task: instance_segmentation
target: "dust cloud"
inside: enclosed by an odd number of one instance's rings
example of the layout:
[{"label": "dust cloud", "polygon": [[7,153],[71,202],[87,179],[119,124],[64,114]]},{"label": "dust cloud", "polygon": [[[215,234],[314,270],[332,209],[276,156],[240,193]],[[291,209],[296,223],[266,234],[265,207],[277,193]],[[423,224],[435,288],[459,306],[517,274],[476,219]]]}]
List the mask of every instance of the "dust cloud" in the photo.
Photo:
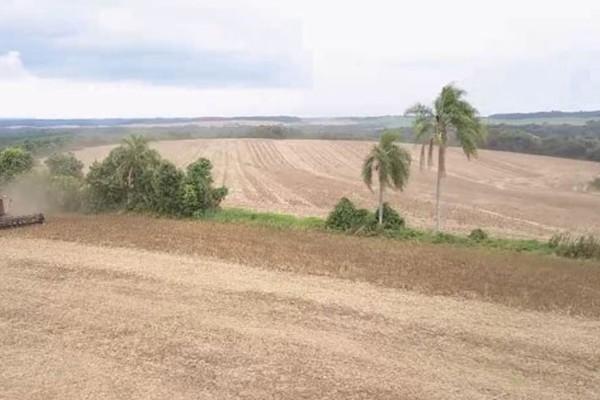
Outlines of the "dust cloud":
[{"label": "dust cloud", "polygon": [[57,207],[48,198],[48,189],[49,183],[47,179],[43,174],[37,173],[33,173],[19,177],[16,181],[11,183],[6,187],[0,189],[0,195],[5,195],[9,197],[8,206],[6,210],[7,214],[15,216],[18,215],[24,215],[38,213],[53,213],[58,211]]}]

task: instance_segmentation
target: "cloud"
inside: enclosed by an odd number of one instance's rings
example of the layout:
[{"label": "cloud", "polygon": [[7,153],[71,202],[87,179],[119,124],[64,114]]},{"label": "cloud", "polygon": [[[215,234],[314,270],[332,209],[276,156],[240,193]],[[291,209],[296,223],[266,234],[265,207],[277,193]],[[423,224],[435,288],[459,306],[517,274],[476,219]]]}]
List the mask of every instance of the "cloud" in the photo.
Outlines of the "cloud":
[{"label": "cloud", "polygon": [[40,78],[66,78],[87,81],[141,81],[149,84],[206,87],[297,87],[310,83],[310,54],[302,45],[300,24],[293,20],[269,15],[259,10],[237,10],[224,7],[198,6],[196,2],[184,1],[162,2],[130,1],[91,3],[88,8],[54,8],[56,2],[42,1],[36,6],[36,12],[27,13],[18,2],[12,2],[0,17],[0,53],[17,48],[29,69]]},{"label": "cloud", "polygon": [[482,113],[547,109],[600,109],[600,39],[600,3],[596,0],[573,0],[569,3],[513,0],[488,2],[435,0],[407,3],[388,0],[372,0],[368,2],[295,0],[255,0],[251,2],[240,0],[92,0],[84,2],[73,0],[6,0],[0,18],[0,116],[42,116],[47,117],[221,115],[263,114],[340,115],[398,114],[415,101],[429,102],[444,84],[453,81],[464,87]]},{"label": "cloud", "polygon": [[0,80],[20,80],[32,77],[28,72],[23,65],[20,55],[19,51],[10,51],[3,55],[0,52]]}]

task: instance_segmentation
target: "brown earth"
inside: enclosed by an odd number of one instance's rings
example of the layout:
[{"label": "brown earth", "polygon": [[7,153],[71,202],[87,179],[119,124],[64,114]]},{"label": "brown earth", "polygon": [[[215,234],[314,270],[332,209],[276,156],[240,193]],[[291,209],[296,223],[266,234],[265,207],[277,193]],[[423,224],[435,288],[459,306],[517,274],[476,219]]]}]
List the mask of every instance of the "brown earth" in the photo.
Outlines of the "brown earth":
[{"label": "brown earth", "polygon": [[[0,398],[5,399],[227,399],[597,399],[600,392],[600,320],[590,317],[574,317],[559,313],[526,311],[478,300],[426,295],[362,282],[257,268],[204,256],[213,252],[219,257],[226,241],[241,257],[255,260],[259,253],[279,252],[267,231],[238,231],[238,237],[215,226],[157,220],[159,228],[140,233],[142,217],[108,217],[106,223],[98,216],[86,221],[51,220],[48,225],[0,233]],[[367,241],[363,249],[351,238],[316,235],[312,244],[299,233],[279,235],[291,266],[303,259],[330,263],[329,253],[308,254],[322,243],[337,257],[344,250],[350,260],[373,246],[370,257],[377,258],[381,240]],[[389,252],[405,254],[411,262],[433,252],[433,256],[414,268],[448,259],[437,266],[440,275],[460,264],[460,253],[444,247],[398,247],[394,243]],[[184,247],[173,247],[180,254],[150,251],[134,247],[161,248],[184,240]],[[92,243],[92,230],[97,232],[97,245],[40,239],[45,236]],[[482,252],[471,255],[480,271],[485,270]],[[551,258],[540,258],[549,264],[546,274],[561,269]],[[325,237],[340,241],[341,249],[330,246]],[[403,258],[396,258],[400,271],[408,271]],[[222,237],[214,249],[206,238]],[[119,241],[128,248],[107,247]]]},{"label": "brown earth", "polygon": [[[547,237],[559,231],[586,232],[600,233],[600,195],[587,191],[587,184],[600,174],[600,164],[589,162],[503,152],[481,151],[478,160],[468,161],[457,148],[450,148],[448,156],[448,178],[444,182],[444,213],[446,230],[465,232],[477,227],[483,227],[494,233],[513,236]],[[215,164],[215,182],[228,186],[231,192],[224,205],[303,215],[325,216],[343,195],[366,207],[375,207],[375,198],[360,180],[360,165],[373,143],[356,141],[237,139],[198,139],[194,140],[162,141],[151,144],[164,156],[182,167],[200,157],[207,157]],[[414,162],[410,184],[406,193],[389,193],[389,201],[407,216],[412,225],[428,228],[433,226],[434,210],[435,171],[418,172],[418,149],[411,146]],[[115,146],[104,146],[80,150],[75,154],[88,165],[95,160],[103,158]]]},{"label": "brown earth", "polygon": [[205,257],[261,268],[363,281],[390,288],[405,289],[429,295],[441,295],[489,301],[529,310],[557,312],[561,314],[600,317],[600,263],[596,260],[580,261],[553,256],[546,256],[455,245],[429,244],[374,238],[363,238],[312,231],[290,230],[235,224],[150,218],[130,215],[107,215],[95,216],[69,215],[49,218],[45,225],[11,230],[0,231],[0,237],[59,240],[111,247],[123,247]]}]

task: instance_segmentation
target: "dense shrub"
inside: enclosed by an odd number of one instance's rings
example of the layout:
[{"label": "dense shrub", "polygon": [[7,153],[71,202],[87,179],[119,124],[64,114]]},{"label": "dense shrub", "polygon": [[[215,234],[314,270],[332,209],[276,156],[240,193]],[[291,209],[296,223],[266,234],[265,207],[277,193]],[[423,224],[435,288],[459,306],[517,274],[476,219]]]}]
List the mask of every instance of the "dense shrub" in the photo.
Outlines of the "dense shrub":
[{"label": "dense shrub", "polygon": [[127,189],[124,183],[115,172],[119,165],[117,157],[111,152],[108,157],[101,162],[94,162],[91,166],[86,178],[88,184],[90,189],[89,202],[90,209],[97,212],[113,210],[123,206],[127,198]]},{"label": "dense shrub", "polygon": [[566,257],[575,258],[595,258],[600,259],[600,238],[596,237],[593,235],[580,235],[580,236],[563,233],[552,236],[549,243],[555,250],[556,254]]},{"label": "dense shrub", "polygon": [[483,230],[479,228],[475,228],[477,229],[472,230],[468,237],[470,239],[478,242],[483,241],[488,239],[489,237],[488,233]]},{"label": "dense shrub", "polygon": [[[383,203],[383,213],[382,218],[383,224],[382,228],[385,230],[399,230],[405,228],[405,221],[396,210],[395,210],[387,203]],[[379,209],[377,209],[374,214],[376,218],[378,217],[379,213]],[[376,219],[374,224],[377,224],[377,219]]]},{"label": "dense shrub", "polygon": [[384,203],[383,208],[383,225],[380,227],[378,223],[378,209],[373,212],[363,209],[357,208],[352,201],[344,197],[336,205],[326,220],[326,226],[328,229],[350,233],[362,233],[369,234],[380,230],[391,231],[397,231],[402,230],[405,226],[405,221],[388,203]]},{"label": "dense shrub", "polygon": [[90,209],[94,211],[106,211],[124,209],[135,211],[148,211],[163,215],[176,216],[200,216],[208,211],[217,209],[227,194],[227,187],[213,188],[212,165],[208,159],[202,158],[189,165],[185,173],[166,160],[162,160],[156,151],[149,148],[145,138],[138,136],[131,136],[123,141],[123,145],[116,148],[100,163],[96,162],[91,167],[86,179],[89,189]]},{"label": "dense shrub", "polygon": [[182,211],[181,207],[182,201],[182,184],[185,174],[171,163],[163,159],[158,167],[153,171],[152,182],[152,196],[151,200],[153,212],[166,215],[179,215]]},{"label": "dense shrub", "polygon": [[190,216],[198,216],[217,208],[229,192],[226,187],[213,188],[212,169],[212,164],[207,158],[201,158],[188,166],[186,175],[184,179],[181,194],[182,209],[183,215]]},{"label": "dense shrub", "polygon": [[360,209],[355,206],[353,202],[348,199],[343,197],[335,206],[333,211],[329,215],[326,221],[326,227],[332,230],[352,233],[366,228],[372,224],[374,217],[365,209]]}]

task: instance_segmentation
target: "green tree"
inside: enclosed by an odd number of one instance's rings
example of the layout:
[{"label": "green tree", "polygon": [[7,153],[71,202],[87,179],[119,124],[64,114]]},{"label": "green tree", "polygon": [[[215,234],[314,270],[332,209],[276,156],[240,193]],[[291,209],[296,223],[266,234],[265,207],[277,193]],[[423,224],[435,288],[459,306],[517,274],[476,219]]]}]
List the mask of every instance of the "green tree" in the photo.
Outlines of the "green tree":
[{"label": "green tree", "polygon": [[477,155],[477,142],[485,137],[485,128],[480,119],[477,111],[469,102],[464,99],[466,92],[452,84],[443,87],[441,92],[435,100],[433,109],[421,104],[417,104],[407,110],[406,114],[415,116],[414,126],[415,132],[423,137],[430,137],[438,148],[438,167],[436,191],[436,229],[440,230],[441,220],[441,199],[442,179],[446,177],[446,150],[451,140],[455,140],[462,148],[465,155],[470,159]]},{"label": "green tree", "polygon": [[378,222],[380,226],[383,224],[384,196],[384,192],[386,188],[397,189],[402,191],[408,182],[410,171],[411,157],[409,152],[394,143],[398,136],[393,132],[386,132],[381,136],[379,144],[375,145],[364,161],[362,169],[362,176],[364,181],[368,188],[372,191],[373,177],[375,171],[379,186],[379,195]]},{"label": "green tree", "polygon": [[56,176],[70,176],[76,178],[84,178],[83,170],[84,164],[75,157],[73,153],[55,153],[48,157],[44,162],[50,172],[51,175]]},{"label": "green tree", "polygon": [[188,166],[182,189],[184,215],[202,214],[208,210],[217,208],[228,193],[227,187],[213,188],[212,167],[211,162],[205,158],[201,158]]},{"label": "green tree", "polygon": [[156,166],[161,158],[156,151],[149,148],[148,141],[144,136],[133,134],[123,139],[121,146],[124,156],[119,167],[122,176],[130,189],[134,187],[136,178],[139,177],[144,169],[149,166]]},{"label": "green tree", "polygon": [[161,214],[170,215],[178,215],[181,211],[181,196],[182,184],[184,177],[184,173],[171,163],[163,159],[154,171],[152,182],[153,195],[152,202],[153,210]]},{"label": "green tree", "polygon": [[34,165],[34,159],[32,154],[18,147],[7,147],[0,152],[0,186],[10,182],[17,176],[31,170]]},{"label": "green tree", "polygon": [[96,161],[90,167],[86,180],[90,188],[89,205],[93,211],[115,210],[124,204],[127,197],[127,188],[121,177],[116,173],[121,164],[124,153],[120,147],[111,151],[107,157],[101,162]]}]

